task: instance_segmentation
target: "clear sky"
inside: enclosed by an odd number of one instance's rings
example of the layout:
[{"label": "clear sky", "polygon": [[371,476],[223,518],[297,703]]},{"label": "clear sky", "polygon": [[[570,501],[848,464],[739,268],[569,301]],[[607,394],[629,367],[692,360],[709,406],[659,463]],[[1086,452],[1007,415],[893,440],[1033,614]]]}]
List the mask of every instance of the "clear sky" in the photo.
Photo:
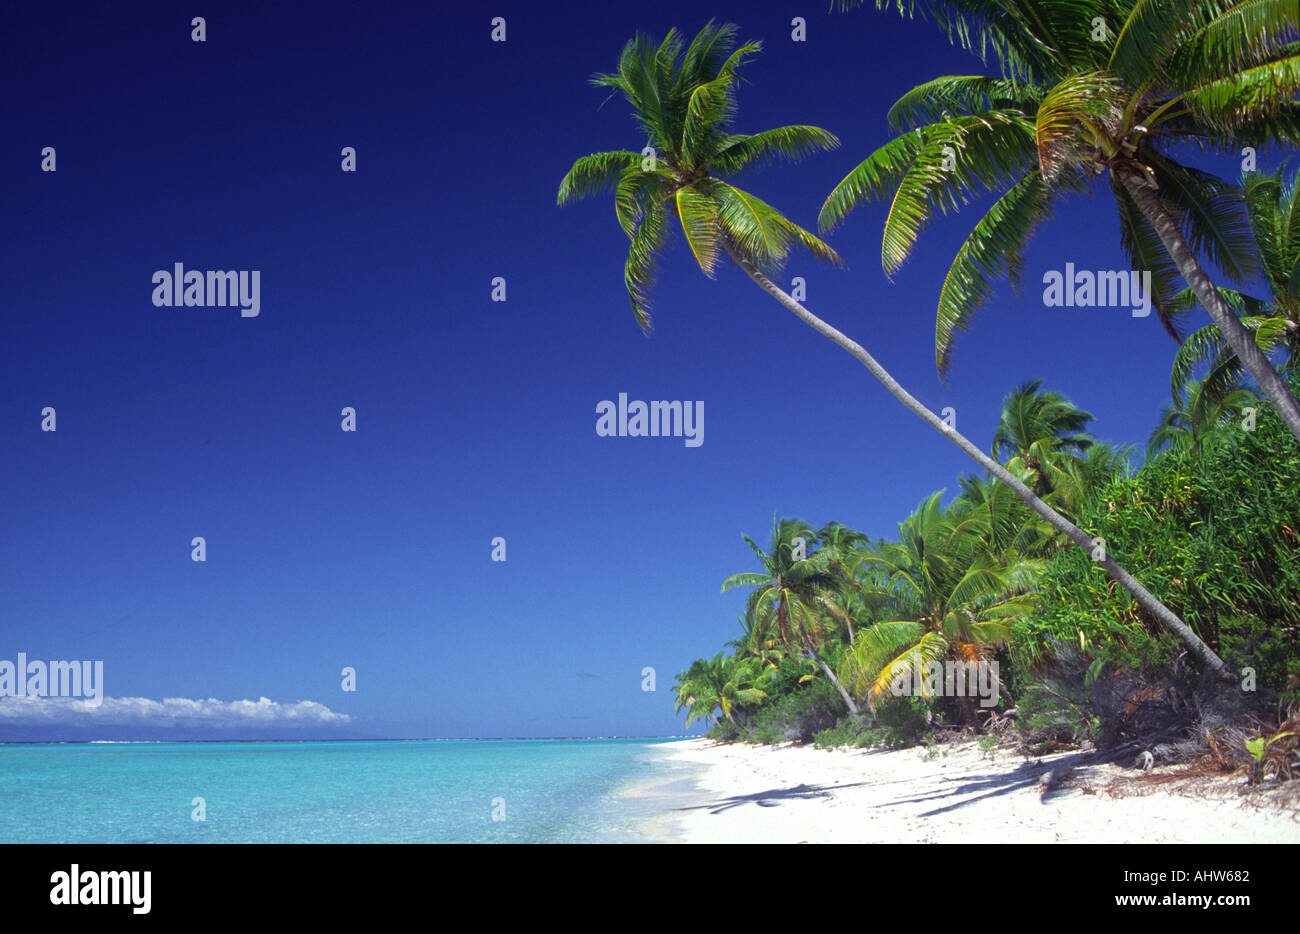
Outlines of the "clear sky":
[{"label": "clear sky", "polygon": [[[626,247],[609,198],[556,208],[556,187],[576,156],[645,145],[623,101],[587,84],[592,71],[610,71],[633,32],[695,31],[712,15],[766,46],[746,68],[738,130],[811,122],[839,134],[842,150],[752,174],[741,183],[811,228],[824,195],[867,153],[890,138],[884,112],[901,92],[933,76],[982,70],[927,26],[870,10],[838,15],[821,3],[500,4],[276,4],[126,4],[79,11],[27,3],[12,11],[0,62],[7,91],[0,173],[4,211],[4,339],[0,347],[0,659],[102,659],[107,702],[94,735],[127,735],[190,709],[193,735],[222,736],[306,718],[310,735],[425,736],[637,735],[681,733],[670,690],[673,674],[736,635],[745,593],[719,594],[721,580],[754,564],[741,532],[765,540],[774,512],[888,536],[921,499],[974,465],[895,402],[856,361],[791,317],[732,267],[704,278],[677,234],[664,259],[651,338],[637,330],[621,279]],[[987,446],[1005,393],[1037,376],[1096,415],[1095,432],[1114,442],[1143,442],[1165,400],[1174,345],[1155,320],[1116,309],[1044,308],[1040,280],[1048,268],[1124,269],[1113,203],[1105,187],[1070,203],[1032,242],[1022,298],[1003,286],[958,349],[947,386],[933,368],[934,305],[946,265],[978,216],[973,209],[935,224],[892,284],[879,267],[882,206],[859,211],[830,240],[852,267],[842,273],[797,256],[785,275],[806,277],[809,306],[867,346],[929,407],[954,406],[960,430]],[[243,318],[237,308],[154,307],[152,275],[180,261],[187,269],[260,271],[260,315]],[[628,397],[704,402],[704,440],[597,437],[596,403]],[[0,717],[0,738],[55,735],[59,715]],[[206,43],[191,42],[191,15],[206,16]],[[506,17],[507,42],[492,43],[490,18]],[[807,42],[791,42],[792,17],[807,17]],[[1199,160],[1235,178],[1238,159]],[[357,172],[341,171],[342,147],[356,147]],[[341,431],[343,406],[356,408],[357,432]],[[57,172],[40,171],[45,146],[56,148]],[[57,431],[41,431],[43,407],[56,408]],[[206,562],[191,561],[193,537],[206,539]],[[356,669],[356,692],[341,689],[343,667]],[[506,302],[490,300],[496,276],[506,279]],[[656,669],[657,691],[642,691],[644,667]],[[506,561],[491,561],[495,536],[506,539]],[[230,702],[270,700],[249,716]]]}]

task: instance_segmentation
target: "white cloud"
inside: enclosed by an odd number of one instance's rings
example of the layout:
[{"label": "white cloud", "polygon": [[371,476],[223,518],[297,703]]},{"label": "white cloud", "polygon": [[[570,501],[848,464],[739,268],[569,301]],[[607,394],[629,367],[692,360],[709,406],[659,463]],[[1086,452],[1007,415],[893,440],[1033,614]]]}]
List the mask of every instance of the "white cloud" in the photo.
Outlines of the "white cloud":
[{"label": "white cloud", "polygon": [[211,727],[215,728],[261,726],[269,727],[338,725],[350,722],[351,716],[334,712],[322,704],[310,701],[281,704],[268,699],[225,701],[214,699],[165,698],[160,701],[141,697],[105,698],[96,706],[76,698],[4,697],[0,699],[0,723],[53,724],[78,726],[113,725]]}]

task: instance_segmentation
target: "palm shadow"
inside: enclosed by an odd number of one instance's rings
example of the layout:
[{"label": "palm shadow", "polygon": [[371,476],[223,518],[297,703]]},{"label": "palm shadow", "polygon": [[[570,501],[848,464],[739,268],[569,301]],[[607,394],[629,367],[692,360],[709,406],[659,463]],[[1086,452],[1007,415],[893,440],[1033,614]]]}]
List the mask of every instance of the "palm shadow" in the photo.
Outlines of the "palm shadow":
[{"label": "palm shadow", "polygon": [[[898,799],[877,805],[881,808],[913,803],[937,802],[956,797],[970,795],[963,799],[920,813],[919,817],[928,817],[950,812],[983,800],[1009,794],[1018,790],[1039,785],[1041,777],[1055,769],[1074,769],[1097,763],[1096,753],[1081,752],[1047,763],[1031,764],[1025,763],[1010,772],[997,772],[957,779],[943,779],[954,784],[952,788]],[[1044,791],[1039,798],[1043,804],[1071,794],[1073,789],[1058,787]]]},{"label": "palm shadow", "polygon": [[832,791],[868,784],[864,782],[855,782],[831,785],[814,785],[802,784],[786,788],[779,788],[743,795],[729,796],[710,803],[685,807],[676,809],[681,811],[706,810],[711,814],[718,814],[735,807],[751,803],[761,807],[776,807],[783,801],[829,797]]}]

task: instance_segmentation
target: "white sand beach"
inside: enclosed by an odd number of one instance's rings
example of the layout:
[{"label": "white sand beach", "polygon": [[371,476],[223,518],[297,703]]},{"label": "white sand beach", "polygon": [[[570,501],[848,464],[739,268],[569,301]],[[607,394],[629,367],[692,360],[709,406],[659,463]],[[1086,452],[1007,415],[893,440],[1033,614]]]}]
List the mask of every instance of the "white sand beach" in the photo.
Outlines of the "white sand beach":
[{"label": "white sand beach", "polygon": [[[694,767],[692,784],[679,777],[661,787],[647,786],[628,794],[662,800],[666,809],[651,836],[665,842],[712,843],[790,843],[977,842],[1000,843],[1300,843],[1300,811],[1267,803],[1262,795],[1241,795],[1243,776],[1186,779],[1165,783],[1143,781],[1138,771],[1111,764],[1078,767],[1057,789],[1045,792],[1039,777],[1069,757],[1065,754],[1028,760],[1006,747],[985,754],[975,743],[897,750],[819,750],[812,747],[727,745],[693,739],[658,747],[673,765]],[[1156,778],[1178,771],[1173,767],[1151,772]]]}]

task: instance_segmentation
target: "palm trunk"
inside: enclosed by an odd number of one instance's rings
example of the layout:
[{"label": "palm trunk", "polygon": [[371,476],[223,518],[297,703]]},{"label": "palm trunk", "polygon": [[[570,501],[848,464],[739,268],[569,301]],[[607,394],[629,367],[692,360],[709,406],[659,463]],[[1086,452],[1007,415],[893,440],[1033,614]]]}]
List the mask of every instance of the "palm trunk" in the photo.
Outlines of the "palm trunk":
[{"label": "palm trunk", "polygon": [[[1093,549],[1093,540],[1090,536],[1044,502],[1023,483],[954,429],[950,427],[903,388],[865,349],[838,330],[817,317],[773,283],[735,250],[732,244],[724,243],[734,262],[761,287],[801,320],[854,356],[907,408],[954,443],[965,453],[1014,491],[1024,502],[1057,530],[1086,550]],[[1164,626],[1175,635],[1219,678],[1226,679],[1232,677],[1221,658],[1179,618],[1107,554],[1098,564]]]},{"label": "palm trunk", "polygon": [[1300,404],[1259,346],[1251,333],[1232,313],[1154,190],[1141,179],[1130,173],[1120,171],[1120,180],[1145,217],[1152,225],[1173,261],[1239,360],[1255,380],[1295,438],[1300,442]]},{"label": "palm trunk", "polygon": [[860,716],[860,710],[833,671],[821,657],[814,651],[810,650],[810,655],[821,667],[828,678],[838,691],[845,702],[850,714],[855,717]]}]

